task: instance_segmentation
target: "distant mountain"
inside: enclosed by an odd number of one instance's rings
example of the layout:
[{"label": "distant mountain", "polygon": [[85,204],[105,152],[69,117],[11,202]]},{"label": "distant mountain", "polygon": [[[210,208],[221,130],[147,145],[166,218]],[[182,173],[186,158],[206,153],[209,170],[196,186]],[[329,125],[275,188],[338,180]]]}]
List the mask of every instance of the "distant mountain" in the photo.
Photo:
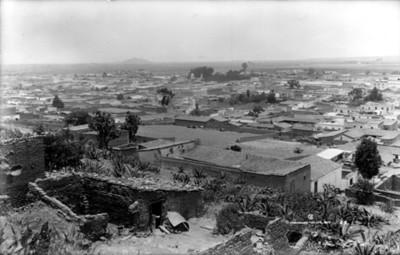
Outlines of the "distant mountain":
[{"label": "distant mountain", "polygon": [[122,61],[123,64],[148,64],[152,63],[152,62],[145,59],[139,58],[132,58]]}]

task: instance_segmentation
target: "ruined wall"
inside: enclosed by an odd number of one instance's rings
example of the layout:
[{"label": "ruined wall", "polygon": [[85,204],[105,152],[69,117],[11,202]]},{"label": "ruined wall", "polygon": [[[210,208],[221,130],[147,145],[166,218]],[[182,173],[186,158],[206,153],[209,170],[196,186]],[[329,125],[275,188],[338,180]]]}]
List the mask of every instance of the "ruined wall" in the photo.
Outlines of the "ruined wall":
[{"label": "ruined wall", "polygon": [[256,254],[253,249],[253,244],[251,238],[255,231],[250,229],[244,229],[237,233],[231,238],[225,242],[209,249],[200,253],[200,255],[212,255],[216,254],[221,255],[247,255]]},{"label": "ruined wall", "polygon": [[8,195],[13,206],[22,206],[27,202],[26,197],[28,190],[27,182],[31,182],[38,178],[43,178],[45,175],[44,150],[43,137],[30,138],[6,141],[0,144],[0,157],[5,157],[9,162],[10,167],[18,165],[22,166],[21,174],[14,176],[5,174],[4,172],[0,172],[0,194],[4,194]]},{"label": "ruined wall", "polygon": [[[162,212],[164,218],[168,210],[178,212],[187,219],[198,216],[202,213],[203,207],[203,202],[200,190],[196,191],[171,191],[159,189],[145,190],[130,187],[122,183],[111,182],[94,178],[84,178],[82,179],[84,188],[90,207],[90,213],[93,214],[103,212],[108,212],[111,222],[127,226],[136,225],[141,229],[145,229],[149,227],[150,213],[150,205],[162,201]],[[135,201],[139,202],[138,218],[132,217],[128,209]]]},{"label": "ruined wall", "polygon": [[86,195],[82,186],[79,176],[71,175],[65,175],[67,176],[60,175],[60,176],[49,178],[36,180],[36,184],[44,190],[48,196],[52,197],[58,200],[62,203],[68,206],[74,213],[79,214],[85,214],[85,209],[83,206],[84,202],[83,201]]}]

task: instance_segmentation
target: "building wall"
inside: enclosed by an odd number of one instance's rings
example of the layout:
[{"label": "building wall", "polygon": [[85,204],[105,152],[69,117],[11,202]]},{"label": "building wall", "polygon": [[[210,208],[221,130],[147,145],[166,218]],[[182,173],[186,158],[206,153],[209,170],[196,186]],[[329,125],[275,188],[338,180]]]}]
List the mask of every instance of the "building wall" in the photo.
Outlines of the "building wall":
[{"label": "building wall", "polygon": [[[194,169],[202,169],[204,173],[208,176],[216,178],[220,177],[221,173],[225,173],[228,178],[235,179],[239,178],[244,180],[247,183],[262,187],[280,188],[286,191],[290,191],[290,183],[293,181],[296,191],[301,192],[308,192],[310,185],[310,167],[309,165],[302,168],[285,176],[267,175],[245,172],[237,168],[227,167],[210,164],[206,162],[195,161],[172,158],[166,158],[162,157],[160,162],[160,166],[167,169],[176,169],[181,166],[182,166],[190,172]],[[303,179],[305,175],[306,179]]]},{"label": "building wall", "polygon": [[287,175],[284,190],[289,192],[293,192],[293,190],[291,187],[292,183],[294,183],[295,189],[294,191],[299,192],[308,192],[311,182],[311,169],[310,165],[308,165],[303,167],[296,171],[292,172],[291,173]]},{"label": "building wall", "polygon": [[21,174],[17,176],[6,175],[4,172],[0,173],[0,194],[4,194],[8,195],[13,206],[21,206],[27,203],[26,196],[28,189],[27,184],[39,178],[43,178],[45,175],[44,150],[43,137],[38,137],[34,138],[13,140],[0,144],[0,156],[5,158],[9,161],[10,167],[18,165],[22,166]]},{"label": "building wall", "polygon": [[187,143],[170,146],[164,148],[152,149],[146,149],[138,151],[138,156],[141,162],[148,162],[153,164],[159,162],[162,156],[163,157],[168,157],[172,155],[180,155],[186,151],[195,147],[196,145],[196,141],[192,141]]},{"label": "building wall", "polygon": [[207,124],[207,122],[203,122],[188,120],[183,120],[175,119],[174,124],[180,126],[186,126],[184,127],[191,126],[195,126],[199,127],[204,126],[204,128]]},{"label": "building wall", "polygon": [[[150,222],[150,208],[153,203],[161,202],[162,212],[162,217],[164,220],[168,211],[175,211],[179,213],[186,219],[200,216],[203,211],[203,201],[200,189],[191,189],[179,191],[164,189],[161,184],[159,188],[152,186],[148,189],[130,185],[129,182],[125,183],[108,177],[90,176],[77,174],[64,176],[60,178],[49,178],[36,182],[37,186],[41,188],[47,195],[55,198],[71,208],[78,215],[86,214],[93,215],[104,213],[108,214],[110,222],[120,225],[129,226],[136,226],[139,230],[144,230],[148,229]],[[75,206],[75,203],[84,204],[80,198],[84,196],[89,206],[88,211],[80,210]],[[134,217],[129,210],[129,206],[135,202],[138,202],[138,214]],[[75,197],[79,199],[66,201],[64,192],[67,192],[69,197]]]},{"label": "building wall", "polygon": [[335,170],[331,172],[326,175],[319,178],[317,180],[311,181],[311,184],[310,191],[313,192],[315,191],[314,186],[315,188],[315,182],[317,182],[317,192],[323,192],[324,188],[323,189],[324,184],[329,184],[333,185],[338,188],[341,188],[342,184],[342,180],[341,178],[342,172],[342,168],[340,167]]}]

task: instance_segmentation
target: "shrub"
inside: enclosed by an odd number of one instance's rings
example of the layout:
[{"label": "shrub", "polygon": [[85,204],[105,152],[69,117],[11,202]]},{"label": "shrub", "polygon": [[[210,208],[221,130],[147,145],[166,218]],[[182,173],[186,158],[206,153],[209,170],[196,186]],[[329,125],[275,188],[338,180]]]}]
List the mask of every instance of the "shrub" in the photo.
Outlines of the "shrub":
[{"label": "shrub", "polygon": [[390,214],[394,212],[394,204],[393,200],[390,200],[385,202],[379,203],[379,205],[380,209],[385,212]]},{"label": "shrub", "polygon": [[294,148],[294,151],[292,152],[297,153],[299,154],[303,152],[303,149],[302,149],[298,147]]},{"label": "shrub", "polygon": [[372,204],[373,202],[373,188],[374,188],[373,184],[368,181],[368,180],[363,179],[359,181],[359,182],[352,186],[352,188],[355,192],[355,196],[359,204],[368,205]]},{"label": "shrub", "polygon": [[218,213],[216,221],[218,222],[216,224],[218,233],[223,234],[228,234],[232,232],[234,233],[240,230],[244,227],[243,220],[239,213],[239,209],[237,205],[232,204],[228,204]]}]

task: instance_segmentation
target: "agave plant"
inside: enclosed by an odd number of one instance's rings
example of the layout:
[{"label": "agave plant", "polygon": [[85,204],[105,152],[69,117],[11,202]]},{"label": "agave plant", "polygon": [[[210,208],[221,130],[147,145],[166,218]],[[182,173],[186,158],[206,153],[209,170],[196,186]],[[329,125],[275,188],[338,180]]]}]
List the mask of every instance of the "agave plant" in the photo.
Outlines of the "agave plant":
[{"label": "agave plant", "polygon": [[361,244],[358,241],[355,248],[355,254],[358,255],[374,255],[374,249],[375,245],[373,245],[365,243]]},{"label": "agave plant", "polygon": [[241,212],[251,212],[255,210],[256,210],[258,201],[256,195],[252,194],[254,195],[246,195],[245,197],[241,197],[237,199],[236,198],[236,203],[239,207]]}]

